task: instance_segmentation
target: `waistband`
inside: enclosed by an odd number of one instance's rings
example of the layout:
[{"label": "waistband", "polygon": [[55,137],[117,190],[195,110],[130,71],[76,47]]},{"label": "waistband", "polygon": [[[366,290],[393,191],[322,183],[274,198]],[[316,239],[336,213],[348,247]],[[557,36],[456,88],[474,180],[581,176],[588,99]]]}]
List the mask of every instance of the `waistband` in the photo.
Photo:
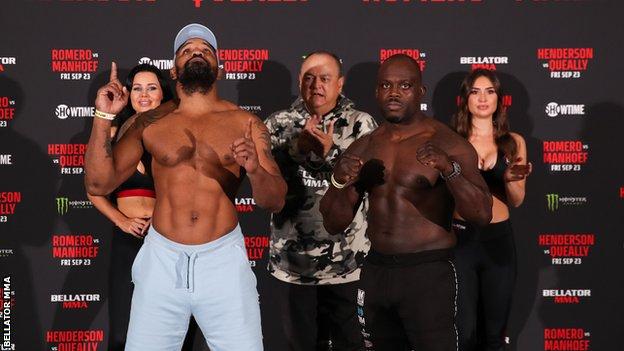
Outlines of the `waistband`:
[{"label": "waistband", "polygon": [[474,240],[481,241],[485,241],[494,239],[508,235],[512,235],[513,234],[511,223],[509,219],[495,223],[491,223],[484,227],[479,227],[462,220],[454,219],[452,226],[457,236],[458,241]]},{"label": "waistband", "polygon": [[366,258],[366,260],[375,265],[397,266],[403,266],[416,265],[429,262],[453,260],[454,255],[452,249],[440,249],[423,251],[414,253],[394,254],[395,255],[384,254],[371,249]]},{"label": "waistband", "polygon": [[127,190],[122,190],[117,192],[116,195],[117,198],[132,197],[148,197],[155,198],[156,196],[155,191],[152,189],[125,189]]},{"label": "waistband", "polygon": [[177,257],[175,265],[176,278],[175,289],[184,289],[189,292],[194,292],[194,282],[195,264],[198,256],[219,250],[221,248],[235,244],[244,240],[242,232],[238,223],[236,228],[229,233],[213,241],[204,244],[194,245],[188,245],[175,242],[165,237],[154,229],[152,225],[145,240],[146,242],[153,243],[168,250]]},{"label": "waistband", "polygon": [[154,243],[176,252],[193,253],[202,253],[215,251],[222,247],[230,245],[238,242],[244,239],[239,223],[237,226],[230,232],[215,240],[202,244],[192,245],[182,244],[171,240],[156,231],[153,226],[150,227],[147,235],[144,241]]}]

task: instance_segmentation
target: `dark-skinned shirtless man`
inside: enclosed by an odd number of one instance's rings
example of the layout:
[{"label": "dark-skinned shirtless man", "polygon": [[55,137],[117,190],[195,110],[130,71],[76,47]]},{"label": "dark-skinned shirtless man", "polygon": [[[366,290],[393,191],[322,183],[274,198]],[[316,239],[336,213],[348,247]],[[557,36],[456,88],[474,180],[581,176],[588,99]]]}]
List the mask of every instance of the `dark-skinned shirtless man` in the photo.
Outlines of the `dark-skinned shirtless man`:
[{"label": "dark-skinned shirtless man", "polygon": [[331,233],[339,233],[349,224],[359,203],[366,194],[369,202],[367,235],[371,241],[371,249],[362,269],[361,288],[358,292],[357,306],[366,350],[387,351],[409,350],[428,351],[444,351],[457,350],[457,337],[454,322],[456,293],[456,279],[450,248],[455,245],[456,239],[450,227],[454,208],[469,221],[482,225],[488,224],[491,217],[491,197],[478,171],[476,152],[465,140],[441,123],[424,115],[420,110],[420,99],[424,93],[419,66],[416,61],[406,55],[396,55],[385,61],[378,71],[376,96],[386,122],[369,135],[355,141],[345,152],[334,168],[332,185],[320,203],[326,229]]},{"label": "dark-skinned shirtless man", "polygon": [[286,186],[271,155],[269,136],[261,120],[218,97],[215,82],[218,76],[217,43],[213,33],[203,25],[191,24],[179,31],[174,43],[174,67],[171,71],[179,98],[179,103],[169,103],[140,115],[111,151],[110,119],[122,109],[127,99],[127,92],[118,80],[114,63],[109,83],[97,92],[95,117],[86,157],[86,189],[93,195],[108,194],[132,173],[143,152],[148,152],[153,156],[152,169],[156,192],[156,201],[152,225],[132,268],[134,288],[126,350],[180,350],[191,314],[195,317],[212,351],[262,350],[262,336],[255,276],[250,268],[233,200],[244,175],[249,177],[256,204],[271,211],[279,211],[284,203]]}]

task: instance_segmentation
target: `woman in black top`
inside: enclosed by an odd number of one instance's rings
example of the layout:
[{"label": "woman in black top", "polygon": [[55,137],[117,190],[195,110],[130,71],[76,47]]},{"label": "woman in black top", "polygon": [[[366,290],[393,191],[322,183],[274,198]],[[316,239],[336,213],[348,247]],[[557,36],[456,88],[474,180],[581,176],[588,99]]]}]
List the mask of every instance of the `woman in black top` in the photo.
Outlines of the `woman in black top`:
[{"label": "woman in black top", "polygon": [[493,197],[492,222],[483,229],[468,225],[457,213],[453,224],[458,240],[455,255],[459,289],[457,323],[461,351],[480,350],[502,350],[505,343],[505,328],[509,314],[516,271],[516,261],[514,241],[509,216],[509,206],[518,207],[524,201],[526,177],[531,173],[532,167],[527,161],[525,140],[519,134],[510,132],[506,112],[503,105],[500,82],[493,71],[482,69],[475,69],[462,81],[459,108],[451,123],[453,129],[468,140],[477,151],[480,169]]}]

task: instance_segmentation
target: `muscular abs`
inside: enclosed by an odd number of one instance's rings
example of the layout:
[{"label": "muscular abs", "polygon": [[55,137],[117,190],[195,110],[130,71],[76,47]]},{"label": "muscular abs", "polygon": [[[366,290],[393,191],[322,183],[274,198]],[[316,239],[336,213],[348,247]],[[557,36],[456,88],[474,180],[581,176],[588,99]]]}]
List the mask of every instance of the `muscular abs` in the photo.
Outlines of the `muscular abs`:
[{"label": "muscular abs", "polygon": [[232,202],[242,178],[241,169],[233,158],[229,147],[233,140],[244,135],[243,124],[238,125],[237,111],[229,111],[194,117],[171,113],[144,127],[142,136],[146,151],[151,153],[153,158],[152,167],[157,194],[157,198],[153,219],[154,228],[172,240],[186,244],[198,244],[212,241],[234,229],[237,223],[237,215]]},{"label": "muscular abs", "polygon": [[[416,150],[426,141],[430,139],[435,140],[431,133],[420,133],[403,139],[390,135],[388,130],[380,130],[369,137],[370,141],[363,153],[365,164],[360,175],[361,182],[365,184],[369,191],[368,234],[374,249],[383,253],[404,253],[452,247],[456,241],[450,230],[451,215],[453,210],[453,199],[444,182],[440,179],[437,171],[420,163],[416,158]],[[383,172],[383,181],[379,178]]]}]

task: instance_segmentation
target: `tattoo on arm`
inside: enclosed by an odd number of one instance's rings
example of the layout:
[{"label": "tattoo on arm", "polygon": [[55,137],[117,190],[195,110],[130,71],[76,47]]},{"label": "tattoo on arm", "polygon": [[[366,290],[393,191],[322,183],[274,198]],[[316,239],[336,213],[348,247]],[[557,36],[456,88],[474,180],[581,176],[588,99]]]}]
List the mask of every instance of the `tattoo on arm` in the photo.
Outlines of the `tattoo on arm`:
[{"label": "tattoo on arm", "polygon": [[111,158],[112,156],[112,138],[111,138],[109,133],[107,131],[105,140],[103,146],[106,152],[106,156],[107,158]]},{"label": "tattoo on arm", "polygon": [[274,158],[271,151],[271,141],[269,132],[267,127],[261,121],[257,120],[253,122],[257,126],[260,131],[259,139],[265,144],[264,151],[265,156],[270,160],[274,160]]}]

